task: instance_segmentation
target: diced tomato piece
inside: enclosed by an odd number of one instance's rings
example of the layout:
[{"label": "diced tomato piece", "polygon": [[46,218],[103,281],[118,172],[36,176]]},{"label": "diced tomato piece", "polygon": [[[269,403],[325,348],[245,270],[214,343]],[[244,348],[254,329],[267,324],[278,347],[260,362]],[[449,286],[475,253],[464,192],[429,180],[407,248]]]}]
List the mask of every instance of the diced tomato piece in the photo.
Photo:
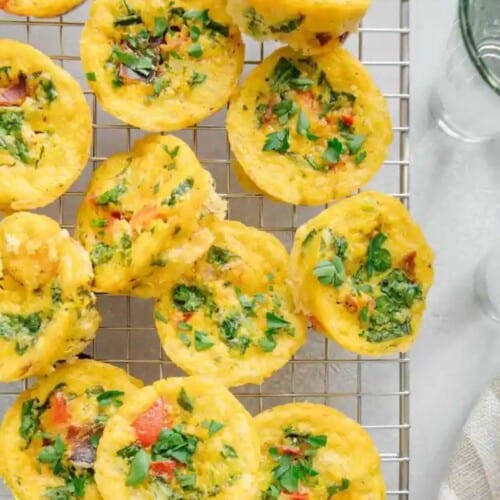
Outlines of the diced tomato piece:
[{"label": "diced tomato piece", "polygon": [[308,500],[309,498],[309,493],[307,492],[296,492],[292,493],[287,493],[286,496],[287,494],[286,498],[289,500]]},{"label": "diced tomato piece", "polygon": [[70,414],[64,393],[59,391],[51,395],[50,400],[50,404],[52,419],[52,421],[54,424],[59,426],[67,424],[70,419]]},{"label": "diced tomato piece", "polygon": [[183,313],[183,318],[184,322],[188,322],[190,320],[194,313],[192,312],[187,312]]},{"label": "diced tomato piece", "polygon": [[347,126],[352,126],[354,123],[354,116],[350,115],[343,115],[342,118],[343,123]]},{"label": "diced tomato piece", "polygon": [[285,446],[280,446],[279,449],[279,453],[282,455],[299,456],[303,453],[302,452],[299,447]]},{"label": "diced tomato piece", "polygon": [[172,479],[174,475],[174,470],[177,465],[177,462],[170,460],[165,460],[167,461],[153,462],[150,465],[150,473],[157,476],[161,476],[168,480]]},{"label": "diced tomato piece", "polygon": [[136,433],[137,439],[142,446],[148,447],[155,443],[162,428],[170,426],[167,410],[164,402],[161,398],[154,402],[152,406],[137,418],[132,424],[132,426]]},{"label": "diced tomato piece", "polygon": [[405,271],[409,278],[413,279],[415,274],[416,259],[417,253],[416,251],[412,251],[405,256],[403,260],[403,270]]},{"label": "diced tomato piece", "polygon": [[344,306],[349,312],[353,313],[357,313],[360,309],[358,301],[353,295],[347,295],[344,301]]}]

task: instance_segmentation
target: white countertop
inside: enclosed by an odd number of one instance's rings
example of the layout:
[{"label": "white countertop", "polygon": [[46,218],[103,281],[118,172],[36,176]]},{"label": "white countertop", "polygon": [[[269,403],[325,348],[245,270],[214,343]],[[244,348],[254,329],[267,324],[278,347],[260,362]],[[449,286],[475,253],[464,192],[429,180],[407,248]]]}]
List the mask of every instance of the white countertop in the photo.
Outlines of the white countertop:
[{"label": "white countertop", "polygon": [[449,139],[436,128],[430,115],[428,105],[429,93],[456,11],[456,0],[418,0],[411,3],[411,39],[412,91],[411,120],[412,163],[411,170],[412,212],[421,224],[436,253],[436,282],[429,299],[428,309],[420,337],[411,355],[411,426],[411,498],[418,500],[436,499],[440,483],[445,473],[450,452],[471,408],[490,380],[500,372],[500,325],[486,318],[475,304],[473,290],[473,272],[478,261],[500,234],[500,142],[471,146]]}]

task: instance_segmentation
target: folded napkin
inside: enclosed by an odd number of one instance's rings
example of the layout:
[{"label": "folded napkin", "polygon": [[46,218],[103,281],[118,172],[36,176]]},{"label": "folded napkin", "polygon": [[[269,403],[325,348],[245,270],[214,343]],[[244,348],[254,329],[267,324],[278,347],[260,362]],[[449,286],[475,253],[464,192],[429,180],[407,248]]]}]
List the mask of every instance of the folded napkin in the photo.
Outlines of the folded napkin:
[{"label": "folded napkin", "polygon": [[441,487],[438,500],[495,500],[500,499],[500,376],[495,379],[490,387],[481,397],[479,401],[472,411],[461,434],[456,448],[452,456],[447,476]]}]

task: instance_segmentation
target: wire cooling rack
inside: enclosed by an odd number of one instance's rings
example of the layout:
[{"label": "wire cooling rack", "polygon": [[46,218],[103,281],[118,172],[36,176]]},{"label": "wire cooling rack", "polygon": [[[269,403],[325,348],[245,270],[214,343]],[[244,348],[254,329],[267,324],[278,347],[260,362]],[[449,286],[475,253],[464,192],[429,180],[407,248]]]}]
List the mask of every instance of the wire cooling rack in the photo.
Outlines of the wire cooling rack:
[{"label": "wire cooling rack", "polygon": [[[253,415],[276,404],[306,400],[334,406],[359,422],[370,432],[381,454],[389,498],[409,499],[409,359],[407,355],[396,355],[378,359],[356,356],[347,352],[312,331],[308,342],[288,365],[260,386],[243,386],[233,391]],[[409,0],[375,0],[358,34],[349,37],[346,46],[364,62],[387,98],[394,125],[394,139],[388,159],[369,187],[394,195],[408,206],[410,200],[409,185]],[[78,47],[81,29],[88,12],[88,1],[67,15],[51,19],[20,18],[0,13],[0,38],[10,38],[29,43],[47,54],[72,74],[81,83],[93,113],[93,146],[88,166],[82,176],[68,192],[57,201],[39,212],[53,217],[69,231],[73,230],[76,211],[94,168],[110,155],[130,148],[134,140],[146,134],[119,122],[100,109],[92,92],[88,89],[80,63]],[[229,200],[229,217],[272,232],[289,248],[296,228],[323,208],[294,207],[276,203],[256,194],[244,193],[230,169],[230,151],[224,126],[225,110],[196,126],[176,133],[189,144],[216,180],[218,192]],[[152,302],[130,298],[103,295],[98,298],[103,322],[97,337],[87,351],[91,356],[120,366],[149,383],[159,378],[181,373],[162,352],[152,321]],[[275,44],[260,44],[247,39],[245,74],[274,49]],[[24,387],[25,383],[0,384],[0,417]],[[0,498],[12,498],[4,488],[0,484]]]}]

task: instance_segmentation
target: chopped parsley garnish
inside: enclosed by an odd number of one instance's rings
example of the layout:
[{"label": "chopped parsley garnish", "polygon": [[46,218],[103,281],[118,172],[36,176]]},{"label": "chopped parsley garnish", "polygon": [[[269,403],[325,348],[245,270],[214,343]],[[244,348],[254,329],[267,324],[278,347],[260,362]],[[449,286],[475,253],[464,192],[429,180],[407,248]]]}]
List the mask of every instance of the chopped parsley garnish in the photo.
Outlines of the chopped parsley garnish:
[{"label": "chopped parsley garnish", "polygon": [[222,267],[229,263],[232,258],[237,257],[233,253],[226,249],[214,245],[211,246],[207,255],[207,261],[212,264],[218,267]]},{"label": "chopped parsley garnish", "polygon": [[305,112],[302,109],[297,120],[297,126],[296,130],[298,134],[306,138],[311,141],[316,141],[321,137],[314,135],[311,131],[311,126],[308,118]]},{"label": "chopped parsley garnish", "polygon": [[277,344],[275,337],[279,330],[284,329],[288,330],[289,334],[293,334],[293,329],[291,330],[291,326],[290,322],[272,312],[266,312],[266,329],[264,333],[264,337],[260,338],[258,342],[259,345],[264,352],[272,352],[276,348]]},{"label": "chopped parsley garnish", "polygon": [[171,429],[162,429],[156,442],[151,449],[153,461],[174,460],[182,464],[187,465],[191,464],[193,454],[195,453],[198,443],[198,437],[183,433],[177,426]]},{"label": "chopped parsley garnish", "polygon": [[86,73],[86,78],[88,81],[95,82],[96,80],[96,74],[93,72],[90,72]]},{"label": "chopped parsley garnish", "polygon": [[212,436],[222,429],[225,425],[221,423],[214,420],[204,420],[201,425],[206,429],[208,430],[208,436],[210,437]]},{"label": "chopped parsley garnish", "polygon": [[236,458],[238,457],[237,453],[234,448],[226,444],[224,444],[221,451],[221,454],[223,458]]},{"label": "chopped parsley garnish", "polygon": [[162,91],[167,87],[169,83],[167,79],[163,77],[161,78],[157,78],[154,83],[153,86],[153,97],[156,98],[160,96]]},{"label": "chopped parsley garnish", "polygon": [[181,341],[186,347],[190,347],[191,345],[191,340],[188,335],[187,335],[184,333],[177,333],[178,337]]},{"label": "chopped parsley garnish", "polygon": [[208,336],[207,333],[200,331],[196,330],[194,336],[195,344],[195,350],[199,352],[207,350],[213,347],[215,343],[211,341]]},{"label": "chopped parsley garnish", "polygon": [[91,249],[90,256],[92,262],[94,266],[102,265],[110,261],[113,257],[115,253],[115,247],[108,245],[104,243],[98,243]]},{"label": "chopped parsley garnish", "polygon": [[382,247],[387,238],[386,234],[379,232],[370,242],[368,247],[366,265],[366,271],[369,278],[373,276],[376,272],[381,273],[386,271],[391,268],[392,262],[390,251]]},{"label": "chopped parsley garnish", "polygon": [[327,500],[330,500],[335,494],[339,493],[348,489],[350,485],[350,480],[346,479],[347,478],[342,478],[340,484],[334,484],[327,487],[327,496],[328,494]]},{"label": "chopped parsley garnish", "polygon": [[135,455],[132,459],[126,481],[126,486],[137,486],[147,479],[148,475],[149,475],[150,459],[149,455],[141,448]]},{"label": "chopped parsley garnish", "polygon": [[345,139],[347,146],[348,150],[350,154],[357,154],[360,150],[365,140],[365,135],[358,135],[350,133],[344,132],[340,135]]},{"label": "chopped parsley garnish", "polygon": [[107,227],[108,223],[108,220],[104,218],[95,218],[91,220],[91,226],[93,227],[102,228]]},{"label": "chopped parsley garnish", "polygon": [[333,286],[337,288],[341,286],[345,281],[345,272],[344,265],[341,258],[336,255],[330,260],[322,260],[314,267],[313,273],[323,285]]},{"label": "chopped parsley garnish", "polygon": [[97,196],[96,201],[97,204],[102,206],[112,204],[117,204],[119,200],[127,190],[126,186],[122,183],[119,183],[109,190]]},{"label": "chopped parsley garnish", "polygon": [[191,399],[188,395],[184,388],[181,388],[177,400],[178,404],[185,410],[189,412],[193,412],[194,406],[193,402]]},{"label": "chopped parsley garnish", "polygon": [[14,158],[26,163],[30,163],[29,152],[27,143],[24,138],[22,132],[24,121],[24,116],[23,112],[5,111],[0,110],[0,148],[6,151]]},{"label": "chopped parsley garnish", "polygon": [[23,355],[37,340],[42,324],[42,316],[40,312],[28,314],[27,315],[11,314],[0,314],[0,339],[15,341],[15,350],[18,355]]},{"label": "chopped parsley garnish", "polygon": [[231,314],[233,315],[226,316],[219,325],[220,331],[220,336],[224,343],[231,348],[234,348],[239,350],[241,354],[245,353],[251,342],[250,338],[245,335],[237,335],[242,323],[240,315],[236,314]]},{"label": "chopped parsley garnish", "polygon": [[192,312],[196,311],[202,307],[207,303],[207,296],[201,289],[195,286],[189,286],[181,284],[175,287],[172,293],[172,297],[174,305],[183,312]]},{"label": "chopped parsley garnish", "polygon": [[29,445],[33,437],[39,429],[40,425],[40,418],[41,414],[44,410],[40,404],[39,400],[35,398],[23,402],[21,412],[21,420],[19,430],[19,434],[25,441],[27,445]]},{"label": "chopped parsley garnish", "polygon": [[280,59],[275,67],[270,79],[272,91],[279,93],[288,90],[289,86],[289,81],[300,76],[300,70],[295,66],[286,58],[280,58]]},{"label": "chopped parsley garnish", "polygon": [[360,150],[356,155],[354,159],[356,167],[357,166],[358,166],[365,160],[367,156],[367,152],[364,150]]},{"label": "chopped parsley garnish", "polygon": [[189,46],[187,50],[188,55],[189,55],[194,58],[198,58],[202,57],[203,53],[203,50],[199,42],[196,42]]},{"label": "chopped parsley garnish", "polygon": [[289,142],[290,130],[287,128],[275,132],[269,133],[266,137],[265,143],[263,147],[263,151],[274,151],[283,154],[289,150],[290,146]]},{"label": "chopped parsley garnish", "polygon": [[160,311],[156,310],[154,312],[154,318],[158,321],[165,323],[168,323],[168,321],[167,319]]},{"label": "chopped parsley garnish", "polygon": [[194,184],[194,178],[187,178],[180,183],[177,187],[173,189],[169,198],[163,200],[162,205],[166,205],[170,207],[174,206],[177,202],[181,200],[192,188]]},{"label": "chopped parsley garnish", "polygon": [[188,82],[191,87],[202,84],[206,81],[207,77],[207,75],[202,73],[194,72],[193,73],[191,77]]},{"label": "chopped parsley garnish", "polygon": [[164,17],[155,17],[154,21],[154,25],[153,36],[154,37],[156,38],[161,37],[164,35],[168,28],[168,22],[166,18]]},{"label": "chopped parsley garnish", "polygon": [[[285,125],[289,120],[292,117],[296,115],[299,109],[298,105],[292,100],[283,100],[274,106],[272,111],[274,115],[278,116],[279,122],[281,125]],[[267,105],[264,105],[264,111],[268,110],[267,109]]]},{"label": "chopped parsley garnish", "polygon": [[55,473],[63,467],[61,463],[63,459],[66,446],[60,435],[57,435],[53,443],[49,445],[43,447],[37,456],[37,461],[48,465],[54,473]]},{"label": "chopped parsley garnish", "polygon": [[58,93],[52,79],[48,78],[44,78],[42,79],[41,79],[39,84],[46,100],[49,103],[51,103],[57,99],[58,95]]},{"label": "chopped parsley garnish", "polygon": [[54,305],[59,304],[62,302],[62,290],[60,285],[55,281],[51,284],[51,290],[50,288],[51,294],[51,300]]},{"label": "chopped parsley garnish", "polygon": [[269,26],[270,31],[273,33],[290,33],[298,29],[302,23],[305,18],[305,15],[299,15],[286,21],[284,21]]},{"label": "chopped parsley garnish", "polygon": [[334,164],[338,163],[343,152],[343,146],[341,142],[336,138],[327,140],[327,148],[323,154],[321,158],[330,164]]},{"label": "chopped parsley garnish", "polygon": [[172,148],[172,150],[169,149],[167,145],[163,145],[163,150],[172,158],[170,159],[174,159],[177,157],[180,150],[180,146],[178,145]]},{"label": "chopped parsley garnish", "polygon": [[118,408],[123,405],[122,397],[126,394],[122,391],[116,390],[108,390],[110,391],[105,391],[99,394],[96,398],[99,406],[103,407],[112,405]]}]

